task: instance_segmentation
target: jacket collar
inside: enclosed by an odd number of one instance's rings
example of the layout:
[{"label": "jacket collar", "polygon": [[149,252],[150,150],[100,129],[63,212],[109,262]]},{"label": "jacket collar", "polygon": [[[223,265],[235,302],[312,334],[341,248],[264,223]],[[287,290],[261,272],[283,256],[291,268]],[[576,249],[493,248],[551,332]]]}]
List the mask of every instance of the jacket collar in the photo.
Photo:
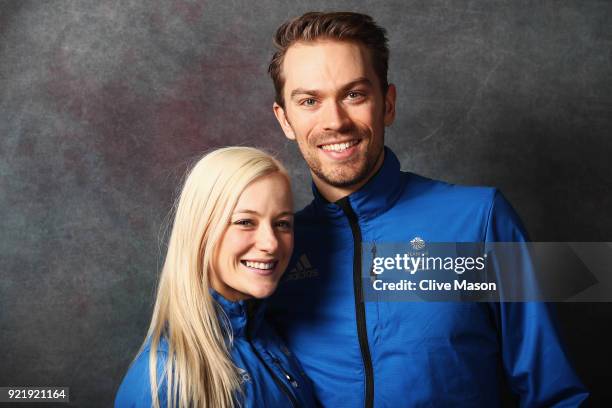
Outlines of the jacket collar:
[{"label": "jacket collar", "polygon": [[[360,220],[365,220],[373,218],[389,209],[396,201],[399,197],[402,189],[400,164],[396,156],[389,148],[385,146],[384,151],[384,161],[381,167],[378,171],[362,188],[348,196],[348,200],[354,212]],[[314,197],[313,204],[315,211],[318,215],[332,219],[344,217],[344,212],[338,204],[327,201],[320,193],[313,182],[312,187]]]},{"label": "jacket collar", "polygon": [[261,324],[265,313],[265,303],[257,299],[247,299],[234,302],[227,299],[211,288],[210,293],[220,308],[219,313],[219,318],[224,319],[220,312],[223,312],[229,322],[234,337],[245,337],[249,334],[255,333]]}]

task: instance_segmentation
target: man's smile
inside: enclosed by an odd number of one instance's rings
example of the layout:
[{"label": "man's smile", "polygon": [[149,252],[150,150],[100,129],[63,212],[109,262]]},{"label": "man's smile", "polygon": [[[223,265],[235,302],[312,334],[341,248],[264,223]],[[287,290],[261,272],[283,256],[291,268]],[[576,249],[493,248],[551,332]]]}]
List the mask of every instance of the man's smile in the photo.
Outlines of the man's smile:
[{"label": "man's smile", "polygon": [[331,143],[322,144],[317,146],[323,154],[326,157],[333,160],[345,160],[353,156],[358,150],[361,143],[362,139],[349,139],[341,142],[335,141]]},{"label": "man's smile", "polygon": [[319,145],[319,147],[325,151],[329,151],[340,152],[344,151],[355,145],[359,144],[361,140],[357,139],[352,139],[354,140],[350,140],[341,142],[337,142],[326,144]]}]

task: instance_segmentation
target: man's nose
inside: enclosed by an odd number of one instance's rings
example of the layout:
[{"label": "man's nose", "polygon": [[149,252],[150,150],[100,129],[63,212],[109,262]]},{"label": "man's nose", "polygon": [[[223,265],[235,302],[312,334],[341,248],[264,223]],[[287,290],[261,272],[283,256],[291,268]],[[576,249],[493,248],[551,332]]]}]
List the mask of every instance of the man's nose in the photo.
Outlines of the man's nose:
[{"label": "man's nose", "polygon": [[278,239],[272,226],[263,224],[259,226],[256,236],[256,244],[257,248],[265,252],[271,253],[275,252],[278,247]]},{"label": "man's nose", "polygon": [[323,112],[323,126],[324,130],[334,131],[338,132],[343,130],[347,126],[349,119],[348,115],[341,103],[335,101],[331,101],[324,105]]}]

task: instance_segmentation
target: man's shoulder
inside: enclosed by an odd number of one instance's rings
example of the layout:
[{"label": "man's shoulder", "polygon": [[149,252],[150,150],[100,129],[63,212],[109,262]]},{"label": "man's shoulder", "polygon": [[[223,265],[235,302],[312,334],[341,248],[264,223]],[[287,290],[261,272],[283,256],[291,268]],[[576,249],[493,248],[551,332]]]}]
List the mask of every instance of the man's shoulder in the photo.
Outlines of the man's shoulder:
[{"label": "man's shoulder", "polygon": [[478,186],[457,184],[425,177],[411,172],[402,172],[402,179],[404,188],[403,193],[400,198],[401,202],[412,201],[420,203],[425,203],[436,206],[454,207],[487,206],[491,206],[499,192],[497,188],[488,186]]},{"label": "man's shoulder", "polygon": [[304,207],[296,212],[293,216],[298,220],[304,220],[315,217],[314,208],[314,200],[308,204]]},{"label": "man's shoulder", "polygon": [[[431,179],[409,173],[405,173],[410,180],[400,202],[416,204],[411,209],[419,208],[421,213],[425,212],[432,218],[445,221],[450,220],[456,225],[465,225],[472,223],[482,229],[482,239],[493,241],[523,241],[527,239],[527,234],[517,213],[498,188],[482,186],[466,186]],[[403,209],[410,204],[399,204],[398,207]]]}]

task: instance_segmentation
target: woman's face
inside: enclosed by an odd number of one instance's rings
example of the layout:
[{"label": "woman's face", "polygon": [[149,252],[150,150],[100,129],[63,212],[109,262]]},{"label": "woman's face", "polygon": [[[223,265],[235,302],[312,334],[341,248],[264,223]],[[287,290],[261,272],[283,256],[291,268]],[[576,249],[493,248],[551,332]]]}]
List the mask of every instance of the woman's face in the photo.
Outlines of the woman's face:
[{"label": "woman's face", "polygon": [[222,237],[212,263],[211,280],[212,287],[225,298],[233,301],[249,298],[263,298],[272,294],[286,268],[293,249],[293,206],[291,190],[287,178],[279,173],[272,173],[255,180],[243,191],[231,216],[230,223]]}]

